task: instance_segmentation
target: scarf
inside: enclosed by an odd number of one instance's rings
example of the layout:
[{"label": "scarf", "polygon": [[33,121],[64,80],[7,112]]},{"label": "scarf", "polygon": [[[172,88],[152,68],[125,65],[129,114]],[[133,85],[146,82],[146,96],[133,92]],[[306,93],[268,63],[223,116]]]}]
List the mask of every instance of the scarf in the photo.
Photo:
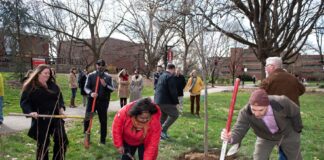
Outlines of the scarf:
[{"label": "scarf", "polygon": [[192,77],[191,85],[189,89],[189,92],[191,92],[196,83],[197,79],[197,77]]},{"label": "scarf", "polygon": [[127,74],[125,75],[121,75],[120,78],[124,81],[128,81],[128,75]]},{"label": "scarf", "polygon": [[151,119],[145,123],[139,122],[134,115],[131,119],[132,120],[133,128],[132,126],[132,131],[138,131],[143,130],[143,134],[140,140],[143,141],[146,136],[147,132],[149,128],[149,125],[148,125],[151,120]]}]

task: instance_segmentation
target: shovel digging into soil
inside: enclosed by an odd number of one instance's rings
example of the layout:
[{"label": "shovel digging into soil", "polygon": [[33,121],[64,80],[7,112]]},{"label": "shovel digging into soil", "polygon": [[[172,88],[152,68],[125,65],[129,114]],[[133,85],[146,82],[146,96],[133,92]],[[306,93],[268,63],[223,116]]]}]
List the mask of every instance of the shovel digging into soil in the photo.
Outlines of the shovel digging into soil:
[{"label": "shovel digging into soil", "polygon": [[233,144],[228,151],[226,155],[226,157],[230,157],[235,156],[238,152],[240,147],[240,143],[236,143],[238,144]]},{"label": "shovel digging into soil", "polygon": [[[231,101],[229,110],[228,115],[228,117],[226,125],[226,132],[228,133],[230,130],[230,128],[232,120],[236,98],[240,82],[240,79],[237,78],[235,81],[234,88],[232,96],[232,100]],[[227,141],[223,141],[220,157],[220,160],[224,160],[225,159],[225,155],[228,141],[227,143]],[[237,148],[236,150],[234,146],[234,148],[229,150],[232,150],[230,151],[235,153],[237,152]]]}]

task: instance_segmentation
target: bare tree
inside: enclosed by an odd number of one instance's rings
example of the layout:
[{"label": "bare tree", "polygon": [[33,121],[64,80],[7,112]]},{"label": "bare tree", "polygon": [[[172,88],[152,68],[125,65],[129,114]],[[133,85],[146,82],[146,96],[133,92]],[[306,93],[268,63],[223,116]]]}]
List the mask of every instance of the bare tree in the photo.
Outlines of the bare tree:
[{"label": "bare tree", "polygon": [[188,59],[188,57],[190,53],[190,48],[195,39],[200,33],[197,28],[197,22],[195,22],[194,13],[193,7],[195,6],[195,1],[191,0],[181,0],[173,2],[175,3],[179,2],[175,5],[180,7],[176,7],[172,10],[178,15],[177,18],[177,22],[176,20],[174,25],[173,23],[173,27],[177,32],[177,36],[180,37],[180,41],[183,46],[183,53],[180,54],[182,62],[183,68],[183,74],[187,76],[190,66],[191,66],[195,64],[196,63],[190,60],[192,59]]},{"label": "bare tree", "polygon": [[27,13],[28,9],[26,4],[19,0],[9,1],[11,0],[1,0],[0,3],[0,12],[1,16],[0,17],[2,33],[5,38],[3,46],[4,46],[6,54],[12,56],[15,64],[17,64],[15,69],[16,71],[19,75],[20,80],[22,80],[24,72],[26,69],[24,57],[22,50],[22,39],[23,35],[27,35],[27,31],[30,27],[30,22],[28,18],[27,17]]},{"label": "bare tree", "polygon": [[319,54],[321,59],[320,60],[320,61],[324,67],[323,51],[323,47],[324,25],[324,13],[318,22],[315,27],[316,44],[317,47],[314,47],[314,50]]},{"label": "bare tree", "polygon": [[[262,64],[262,77],[265,77],[264,68],[266,58],[273,56],[281,56],[285,64],[293,63],[298,57],[299,53],[321,14],[323,14],[324,6],[324,1],[320,0],[290,0],[286,1],[282,0],[275,1],[273,0],[265,0],[257,1],[249,0],[245,1],[235,0],[228,1],[210,1],[210,7],[206,9],[200,8],[201,13],[209,22],[213,26],[218,30],[237,41],[254,49],[255,55]],[[241,26],[240,30],[234,31],[228,31],[227,28],[221,27],[220,24],[238,22]],[[228,21],[221,21],[225,19]]]},{"label": "bare tree", "polygon": [[171,40],[175,33],[170,27],[176,19],[176,15],[171,11],[170,7],[171,1],[169,0],[156,1],[152,0],[142,0],[128,1],[123,1],[123,5],[126,9],[128,14],[129,14],[122,25],[120,32],[135,42],[136,40],[143,45],[144,56],[146,65],[145,72],[146,77],[148,78],[158,62],[162,59],[166,52],[165,47],[169,45],[174,46],[177,41],[171,42]]},{"label": "bare tree", "polygon": [[239,73],[243,73],[241,71],[243,70],[242,61],[243,60],[242,57],[243,56],[241,51],[239,51],[237,50],[242,48],[238,48],[234,47],[236,48],[232,49],[231,54],[228,60],[229,60],[228,66],[229,64],[229,69],[232,80],[232,84],[234,85],[235,77],[241,76],[237,74]]},{"label": "bare tree", "polygon": [[[113,17],[117,21],[112,20],[112,19],[106,11],[111,9],[104,8],[107,7],[105,0],[90,0],[76,1],[54,0],[44,0],[41,2],[37,2],[42,4],[42,11],[39,16],[52,18],[47,21],[39,21],[40,19],[31,18],[40,26],[50,30],[56,32],[56,34],[63,34],[71,39],[71,43],[75,42],[87,46],[92,52],[94,58],[91,63],[95,60],[101,57],[101,52],[102,48],[105,43],[110,37],[113,32],[117,29],[123,20],[123,12],[120,17]],[[104,29],[108,34],[105,38],[101,38],[100,36],[103,32]],[[85,36],[90,36],[90,41],[80,37],[81,35]],[[58,18],[53,18],[59,13],[65,16]],[[72,22],[70,25],[62,26],[62,24]],[[78,26],[78,29],[74,28]],[[51,15],[47,15],[51,13]]]}]

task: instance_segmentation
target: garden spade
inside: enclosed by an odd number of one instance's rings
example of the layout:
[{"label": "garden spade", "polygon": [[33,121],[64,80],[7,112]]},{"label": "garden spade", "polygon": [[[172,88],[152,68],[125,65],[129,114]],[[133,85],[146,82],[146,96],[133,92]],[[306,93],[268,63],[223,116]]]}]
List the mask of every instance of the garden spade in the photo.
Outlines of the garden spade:
[{"label": "garden spade", "polygon": [[240,147],[240,143],[235,143],[237,144],[232,145],[228,151],[226,155],[227,156],[233,156],[238,152]]},{"label": "garden spade", "polygon": [[[232,120],[234,109],[235,104],[236,100],[237,92],[238,92],[238,88],[240,83],[240,79],[238,78],[236,78],[234,86],[234,88],[231,101],[229,110],[228,115],[228,117],[226,125],[226,132],[229,132],[230,130],[230,128]],[[228,141],[227,143],[227,141],[223,141],[222,147],[221,151],[220,160],[224,160],[225,159],[225,155]]]}]

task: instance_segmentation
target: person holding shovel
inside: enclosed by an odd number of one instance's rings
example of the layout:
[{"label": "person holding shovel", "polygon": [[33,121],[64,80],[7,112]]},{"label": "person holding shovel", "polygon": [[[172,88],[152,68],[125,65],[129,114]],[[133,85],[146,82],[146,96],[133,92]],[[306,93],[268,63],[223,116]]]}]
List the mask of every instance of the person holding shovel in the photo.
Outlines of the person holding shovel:
[{"label": "person holding shovel", "polygon": [[254,160],[261,160],[268,159],[273,149],[276,145],[281,147],[282,150],[288,159],[301,160],[300,134],[303,127],[300,113],[300,109],[295,103],[285,96],[269,95],[262,89],[256,89],[251,95],[249,99],[249,103],[243,108],[240,111],[236,122],[232,130],[228,134],[224,128],[221,134],[221,139],[231,144],[239,143],[251,127],[257,137],[253,157]]},{"label": "person holding shovel", "polygon": [[[91,116],[93,115],[92,111],[92,107],[94,107],[94,111],[97,111],[99,119],[100,125],[100,141],[101,145],[106,143],[107,129],[107,118],[108,120],[107,114],[110,98],[110,94],[115,90],[113,86],[113,82],[111,76],[107,73],[105,72],[105,68],[106,64],[104,60],[100,59],[96,62],[96,71],[93,72],[89,74],[86,81],[84,91],[89,95],[88,98],[88,102],[85,115],[86,117],[84,121],[84,133],[86,133],[88,129],[90,121]],[[92,102],[96,99],[94,106],[92,106]],[[97,77],[99,78],[98,85],[96,85],[97,81]],[[98,86],[97,91],[96,93],[96,86]]]},{"label": "person holding shovel", "polygon": [[41,118],[37,116],[41,114],[50,115],[63,115],[65,108],[62,94],[60,89],[56,83],[49,65],[41,64],[35,70],[25,82],[22,88],[22,93],[20,101],[20,105],[22,109],[23,113],[28,114],[32,117],[31,126],[28,132],[28,136],[32,138],[37,141],[36,160],[49,160],[48,154],[49,150],[50,139],[51,135],[54,139],[53,160],[61,160],[65,159],[65,154],[68,143],[68,139],[65,131],[64,124],[64,120],[57,118]]},{"label": "person holding shovel", "polygon": [[115,116],[114,120],[112,124],[112,128],[113,142],[119,153],[122,154],[122,160],[130,160],[135,159],[134,155],[137,149],[138,153],[139,160],[153,160],[157,159],[159,142],[160,140],[161,126],[160,122],[161,112],[158,106],[152,102],[150,98],[144,98],[132,102],[123,107]]}]

